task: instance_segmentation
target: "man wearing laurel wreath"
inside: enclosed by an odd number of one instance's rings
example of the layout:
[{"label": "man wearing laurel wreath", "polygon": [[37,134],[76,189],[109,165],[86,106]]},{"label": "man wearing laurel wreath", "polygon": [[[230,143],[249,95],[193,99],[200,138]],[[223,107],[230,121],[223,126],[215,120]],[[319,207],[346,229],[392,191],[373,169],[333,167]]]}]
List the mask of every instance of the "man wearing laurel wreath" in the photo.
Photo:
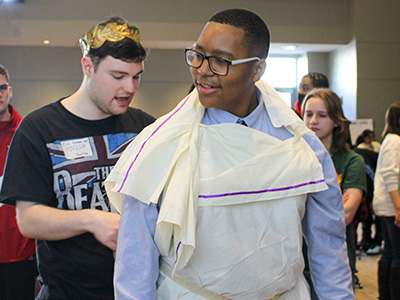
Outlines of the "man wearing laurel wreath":
[{"label": "man wearing laurel wreath", "polygon": [[16,205],[18,224],[23,235],[37,240],[38,266],[40,274],[41,290],[37,299],[91,300],[114,300],[113,282],[114,254],[116,247],[120,217],[110,204],[104,190],[104,181],[125,148],[145,126],[153,122],[154,118],[138,109],[128,107],[138,88],[146,53],[139,40],[139,30],[118,17],[112,17],[90,29],[80,40],[83,56],[81,63],[84,76],[80,88],[73,94],[36,110],[25,117],[16,133],[10,149],[4,177],[1,200],[5,204]]}]

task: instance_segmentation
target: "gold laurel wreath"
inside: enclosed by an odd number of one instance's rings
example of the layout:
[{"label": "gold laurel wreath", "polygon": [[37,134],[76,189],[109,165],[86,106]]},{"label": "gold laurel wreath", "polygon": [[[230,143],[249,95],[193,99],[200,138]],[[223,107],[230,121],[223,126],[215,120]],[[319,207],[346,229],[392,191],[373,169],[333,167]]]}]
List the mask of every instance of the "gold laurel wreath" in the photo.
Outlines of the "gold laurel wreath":
[{"label": "gold laurel wreath", "polygon": [[84,57],[88,54],[91,48],[98,48],[102,46],[105,41],[116,42],[121,40],[127,37],[138,43],[140,42],[140,38],[139,29],[134,26],[126,24],[126,23],[121,25],[114,22],[112,22],[105,25],[97,25],[93,27],[85,34],[82,37],[79,41]]}]

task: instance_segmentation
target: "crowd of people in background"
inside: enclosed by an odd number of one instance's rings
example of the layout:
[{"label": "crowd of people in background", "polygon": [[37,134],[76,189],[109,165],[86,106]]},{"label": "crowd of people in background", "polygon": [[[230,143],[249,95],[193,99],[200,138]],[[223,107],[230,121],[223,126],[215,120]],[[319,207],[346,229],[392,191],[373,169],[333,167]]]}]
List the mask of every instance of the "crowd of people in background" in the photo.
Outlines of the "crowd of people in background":
[{"label": "crowd of people in background", "polygon": [[[346,241],[349,253],[350,266],[355,279],[354,284],[360,284],[356,275],[356,250],[363,251],[368,255],[381,255],[378,264],[378,287],[379,299],[400,299],[400,289],[397,281],[400,275],[400,207],[399,188],[400,146],[399,142],[400,130],[400,103],[395,103],[388,108],[385,117],[386,125],[382,134],[383,142],[382,146],[375,138],[374,130],[366,129],[358,136],[354,145],[349,137],[349,123],[343,113],[341,100],[335,93],[328,89],[328,81],[325,75],[318,73],[309,73],[302,78],[299,89],[298,99],[294,108],[305,123],[323,142],[330,153],[338,175],[338,180],[344,193],[343,200],[346,212],[349,204],[349,197],[344,195],[347,188],[352,187],[357,189],[356,199],[351,206],[351,214],[346,213],[347,237]],[[326,88],[318,88],[317,78],[321,79]],[[359,223],[361,226],[361,236],[357,236]],[[340,149],[334,147],[345,146]],[[314,293],[313,298],[318,299]],[[312,292],[312,281],[310,285]]]},{"label": "crowd of people in background", "polygon": [[[302,77],[293,110],[287,107],[272,87],[260,79],[265,70],[270,43],[269,29],[264,21],[254,13],[243,9],[229,9],[217,13],[209,19],[195,44],[185,50],[185,59],[193,79],[192,88],[175,109],[157,120],[145,112],[129,106],[138,88],[147,53],[140,42],[139,29],[119,17],[111,17],[91,28],[81,38],[83,81],[76,92],[39,109],[22,118],[10,103],[12,92],[8,70],[0,64],[0,173],[1,177],[0,220],[0,300],[90,299],[102,300],[155,299],[177,299],[185,294],[190,299],[331,299],[354,299],[354,289],[359,285],[356,262],[357,251],[364,251],[369,255],[381,255],[378,265],[379,300],[400,300],[400,198],[399,194],[400,148],[400,103],[395,103],[387,109],[382,145],[376,141],[373,130],[364,130],[352,146],[348,121],[344,114],[340,97],[330,88],[328,78],[322,73],[310,72]],[[357,235],[359,225],[362,233]]]}]

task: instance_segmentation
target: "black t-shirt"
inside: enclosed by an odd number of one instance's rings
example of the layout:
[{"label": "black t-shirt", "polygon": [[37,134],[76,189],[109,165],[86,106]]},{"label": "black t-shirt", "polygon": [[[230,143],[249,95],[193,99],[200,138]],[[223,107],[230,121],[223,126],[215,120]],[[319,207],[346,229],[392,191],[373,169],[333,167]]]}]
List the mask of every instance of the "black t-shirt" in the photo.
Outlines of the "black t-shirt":
[{"label": "black t-shirt", "polygon": [[[1,201],[15,206],[15,200],[30,201],[65,210],[76,210],[88,208],[116,212],[110,205],[104,189],[104,181],[125,148],[145,126],[153,122],[154,118],[140,110],[131,108],[124,114],[110,117],[100,120],[87,120],[80,118],[66,110],[60,103],[61,99],[32,112],[24,118],[15,134],[11,144],[4,174]],[[45,295],[41,295],[40,299],[90,300],[113,299],[113,277],[114,259],[112,251],[97,241],[90,232],[75,237],[58,241],[37,241],[38,263],[41,279],[45,286]]]}]

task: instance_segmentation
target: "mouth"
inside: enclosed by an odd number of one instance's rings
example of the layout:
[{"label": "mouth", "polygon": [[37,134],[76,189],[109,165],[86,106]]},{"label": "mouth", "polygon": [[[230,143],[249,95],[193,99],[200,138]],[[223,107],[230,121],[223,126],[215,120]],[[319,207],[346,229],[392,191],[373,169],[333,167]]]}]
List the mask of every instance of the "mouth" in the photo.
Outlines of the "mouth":
[{"label": "mouth", "polygon": [[319,131],[319,129],[314,127],[311,127],[310,130],[313,130],[311,131],[315,132]]},{"label": "mouth", "polygon": [[127,96],[117,96],[114,98],[119,105],[122,106],[128,106],[130,103],[133,96],[131,95]]},{"label": "mouth", "polygon": [[215,92],[219,89],[219,87],[206,83],[202,83],[196,82],[196,86],[199,92],[203,94],[211,94]]}]

